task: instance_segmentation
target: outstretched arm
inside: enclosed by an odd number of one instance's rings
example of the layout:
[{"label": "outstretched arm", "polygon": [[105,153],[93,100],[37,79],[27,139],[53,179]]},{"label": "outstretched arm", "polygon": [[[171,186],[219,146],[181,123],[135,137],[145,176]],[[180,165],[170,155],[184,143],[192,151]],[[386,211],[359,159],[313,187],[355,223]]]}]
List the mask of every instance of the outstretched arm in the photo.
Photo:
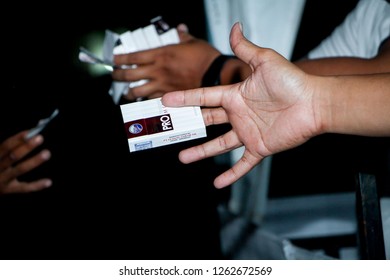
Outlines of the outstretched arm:
[{"label": "outstretched arm", "polygon": [[231,131],[209,142],[182,151],[179,156],[182,162],[188,163],[227,152],[244,145],[245,151],[241,159],[228,170],[216,178],[214,184],[219,188],[232,184],[248,172],[265,157],[300,145],[312,137],[328,132],[378,136],[390,135],[390,112],[390,74],[355,76],[322,77],[309,75],[271,49],[259,48],[243,37],[239,24],[234,24],[231,34],[231,45],[235,55],[251,67],[253,73],[243,82],[232,85],[173,92],[165,95],[162,101],[167,106],[179,106],[196,105],[205,106],[202,112],[206,125],[218,124],[228,122],[233,126]]}]

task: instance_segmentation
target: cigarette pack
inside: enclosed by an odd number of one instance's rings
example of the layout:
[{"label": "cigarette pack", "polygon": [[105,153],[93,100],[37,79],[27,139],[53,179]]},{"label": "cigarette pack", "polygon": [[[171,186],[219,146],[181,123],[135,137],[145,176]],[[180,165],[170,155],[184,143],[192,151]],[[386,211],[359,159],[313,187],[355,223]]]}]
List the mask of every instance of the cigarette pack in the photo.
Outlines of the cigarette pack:
[{"label": "cigarette pack", "polygon": [[[114,65],[113,59],[114,55],[130,53],[149,49],[171,44],[176,44],[180,42],[179,35],[176,28],[172,28],[163,20],[161,15],[150,20],[150,24],[144,27],[140,27],[132,31],[129,30],[121,34],[118,34],[110,30],[105,30],[105,37],[103,43],[103,59],[84,48],[80,47],[79,59],[84,62],[92,64],[102,64],[108,69],[112,70],[115,68],[127,69],[136,68],[138,65]],[[118,81],[113,81],[111,86],[109,92],[115,104],[118,104],[122,95],[126,95],[129,89],[141,86],[145,84],[150,80],[147,79],[128,82]]]},{"label": "cigarette pack", "polygon": [[130,152],[143,150],[200,138],[207,137],[206,130],[201,111],[199,106],[190,106],[173,108],[164,106],[161,101],[161,97],[148,100],[120,105]]},{"label": "cigarette pack", "polygon": [[149,48],[156,48],[161,46],[162,45],[160,39],[159,34],[158,34],[154,24],[151,24],[143,28],[143,32]]},{"label": "cigarette pack", "polygon": [[145,34],[142,27],[140,27],[133,31],[132,30],[132,35],[133,33],[135,44],[136,42],[137,50],[140,51],[145,50],[150,48],[145,36]]}]

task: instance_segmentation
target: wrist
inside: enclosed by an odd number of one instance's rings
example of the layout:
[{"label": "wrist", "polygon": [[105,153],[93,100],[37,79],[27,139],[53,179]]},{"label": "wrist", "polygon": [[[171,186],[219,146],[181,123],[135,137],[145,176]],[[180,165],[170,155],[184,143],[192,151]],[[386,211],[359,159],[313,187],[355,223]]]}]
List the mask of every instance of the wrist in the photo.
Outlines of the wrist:
[{"label": "wrist", "polygon": [[224,55],[218,55],[220,56],[216,57],[207,70],[202,79],[202,83],[201,86],[203,87],[207,87],[212,86],[221,85],[222,71],[227,61],[233,58],[234,58],[234,56]]},{"label": "wrist", "polygon": [[332,86],[328,85],[333,85],[333,81],[329,81],[335,79],[332,77],[316,77],[316,86],[313,92],[313,105],[315,125],[315,134],[317,135],[325,133],[331,133],[335,132],[335,128],[333,123],[338,111],[340,110],[339,106],[344,106],[337,99],[337,95],[333,94]]}]

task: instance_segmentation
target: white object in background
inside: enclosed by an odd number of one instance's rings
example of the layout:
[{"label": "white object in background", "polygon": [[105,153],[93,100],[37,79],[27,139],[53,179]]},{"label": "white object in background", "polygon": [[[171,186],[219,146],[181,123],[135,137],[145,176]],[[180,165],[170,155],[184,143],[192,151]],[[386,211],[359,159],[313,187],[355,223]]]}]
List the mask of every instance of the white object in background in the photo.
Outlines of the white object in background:
[{"label": "white object in background", "polygon": [[143,28],[143,32],[145,36],[145,38],[148,44],[149,48],[156,48],[162,46],[162,44],[159,37],[159,34],[158,34],[154,24],[151,24]]},{"label": "white object in background", "polygon": [[52,119],[58,115],[59,111],[58,109],[55,109],[49,117],[39,120],[37,126],[33,128],[31,128],[25,138],[28,139],[29,139],[40,133],[50,122]]},{"label": "white object in background", "polygon": [[334,30],[330,36],[323,40],[319,46],[309,52],[308,56],[310,59],[322,57],[345,56],[354,56],[364,58],[371,58],[377,55],[379,47],[384,40],[390,36],[390,3],[382,0],[360,0],[357,4],[356,8],[349,13],[341,24]]},{"label": "white object in background", "polygon": [[[117,54],[123,54],[155,48],[165,45],[179,43],[180,40],[176,28],[169,28],[169,25],[164,22],[161,17],[156,17],[151,20],[151,24],[145,27],[140,27],[133,31],[128,31],[120,35],[107,31],[105,35],[109,37],[104,42],[108,45],[103,48],[109,51],[110,47],[115,46],[111,51],[112,55]],[[109,93],[112,97],[115,104],[119,103],[121,96],[127,94],[129,88],[134,88],[143,85],[149,81],[144,79],[139,81],[127,82],[123,82],[113,81]],[[128,68],[136,68],[138,65],[129,65]],[[109,59],[108,55],[105,59]],[[114,43],[111,41],[116,40]],[[112,62],[113,57],[111,59]]]},{"label": "white object in background", "polygon": [[382,197],[381,199],[380,197],[381,215],[382,219],[383,231],[384,240],[386,257],[387,260],[390,260],[390,197]]}]

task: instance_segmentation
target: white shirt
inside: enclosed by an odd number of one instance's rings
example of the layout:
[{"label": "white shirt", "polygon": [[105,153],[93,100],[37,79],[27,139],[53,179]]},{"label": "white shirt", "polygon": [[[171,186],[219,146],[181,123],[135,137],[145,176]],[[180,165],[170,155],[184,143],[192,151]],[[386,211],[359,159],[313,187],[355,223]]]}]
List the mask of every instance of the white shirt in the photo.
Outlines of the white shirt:
[{"label": "white shirt", "polygon": [[390,36],[390,4],[384,0],[360,0],[354,10],[349,13],[341,25],[334,30],[331,35],[321,42],[316,48],[309,52],[308,56],[310,59],[322,57],[347,56],[352,56],[356,57],[369,58],[376,56],[379,46],[384,40]]},{"label": "white shirt", "polygon": [[305,0],[239,0],[204,0],[206,14],[207,26],[209,33],[209,42],[224,54],[232,54],[229,41],[230,30],[234,23],[238,21],[242,23],[245,36],[252,42],[262,47],[271,48],[277,51],[286,58],[290,58],[292,54],[304,7]]}]

